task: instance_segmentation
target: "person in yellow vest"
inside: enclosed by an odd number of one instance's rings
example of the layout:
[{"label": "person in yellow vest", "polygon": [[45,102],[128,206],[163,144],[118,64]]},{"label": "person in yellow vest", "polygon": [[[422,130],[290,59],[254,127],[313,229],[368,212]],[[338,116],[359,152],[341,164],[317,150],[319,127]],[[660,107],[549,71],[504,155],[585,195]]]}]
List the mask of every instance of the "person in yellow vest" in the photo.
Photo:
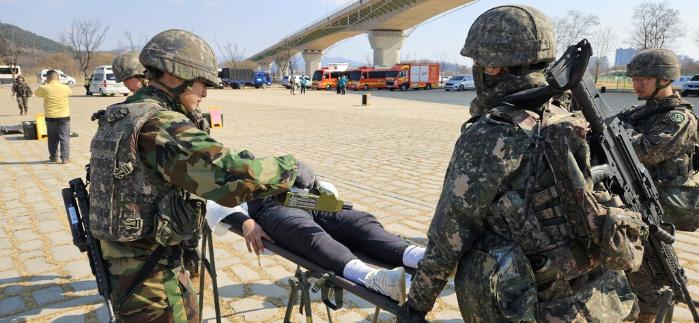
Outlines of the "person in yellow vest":
[{"label": "person in yellow vest", "polygon": [[58,73],[52,69],[47,72],[47,83],[36,90],[35,95],[44,99],[44,109],[47,128],[49,157],[49,162],[58,162],[57,150],[60,142],[60,158],[63,163],[69,163],[70,118],[70,114],[69,97],[72,92],[69,87],[60,83]]}]

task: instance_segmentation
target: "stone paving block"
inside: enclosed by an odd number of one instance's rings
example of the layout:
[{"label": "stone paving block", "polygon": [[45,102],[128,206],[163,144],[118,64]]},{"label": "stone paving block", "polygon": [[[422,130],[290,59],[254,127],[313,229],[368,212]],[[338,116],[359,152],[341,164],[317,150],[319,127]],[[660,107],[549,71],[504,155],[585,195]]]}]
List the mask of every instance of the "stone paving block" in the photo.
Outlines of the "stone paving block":
[{"label": "stone paving block", "polygon": [[23,286],[19,285],[8,285],[10,286],[4,285],[7,286],[6,288],[2,290],[2,293],[7,296],[13,296],[21,294],[25,289]]},{"label": "stone paving block", "polygon": [[54,260],[62,262],[80,258],[86,257],[85,254],[81,253],[78,248],[73,245],[65,245],[52,248],[51,249],[52,256]]},{"label": "stone paving block", "polygon": [[[202,318],[202,322],[207,323],[213,323],[217,322],[216,317],[215,308],[206,306],[203,308],[203,312],[201,316]],[[220,321],[222,322],[220,323],[229,323],[230,321],[225,317],[221,317]]]},{"label": "stone paving block", "polygon": [[49,322],[53,323],[80,323],[87,322],[86,316],[83,310],[79,310],[77,311],[72,311],[67,313],[63,313],[54,318]]},{"label": "stone paving block", "polygon": [[32,293],[32,296],[36,303],[41,306],[47,304],[56,302],[61,300],[64,298],[62,289],[58,286],[50,287],[38,290]]},{"label": "stone paving block", "polygon": [[260,276],[255,271],[244,265],[235,265],[231,267],[231,269],[241,280],[245,282],[249,282],[257,280]]},{"label": "stone paving block", "polygon": [[346,322],[350,323],[359,322],[370,322],[367,318],[354,311],[346,311],[336,316],[338,322]]},{"label": "stone paving block", "polygon": [[440,322],[448,323],[452,323],[463,322],[463,318],[461,316],[460,312],[452,310],[441,310],[439,311],[435,311],[431,313],[433,318],[433,320],[437,320]]},{"label": "stone paving block", "polygon": [[263,270],[266,274],[271,280],[284,285],[288,285],[288,279],[293,276],[293,272],[289,271],[285,268],[279,265],[274,265],[276,266],[264,268]]},{"label": "stone paving block", "polygon": [[0,271],[5,271],[11,269],[15,267],[14,263],[11,257],[6,256],[4,257],[0,257]]},{"label": "stone paving block", "polygon": [[20,280],[21,278],[15,268],[10,270],[0,272],[0,285],[8,284],[16,282]]},{"label": "stone paving block", "polygon": [[38,228],[39,232],[44,233],[54,232],[64,230],[66,229],[61,221],[57,220],[50,220],[52,221],[47,221],[39,222],[38,224]]},{"label": "stone paving block", "polygon": [[1,300],[0,301],[0,315],[6,315],[19,312],[25,309],[25,304],[20,296],[11,297]]},{"label": "stone paving block", "polygon": [[280,287],[276,285],[271,281],[267,280],[262,280],[255,283],[251,284],[251,288],[253,295],[263,296],[265,297],[276,298],[285,300],[289,296],[289,292],[287,289]]},{"label": "stone paving block", "polygon": [[46,235],[54,246],[56,245],[67,244],[72,244],[72,237],[70,232],[66,230],[61,231],[57,232],[53,232]]},{"label": "stone paving block", "polygon": [[45,259],[39,258],[36,258],[25,261],[23,264],[25,271],[30,274],[37,274],[55,270],[56,266],[45,261]]},{"label": "stone paving block", "polygon": [[251,298],[241,299],[230,303],[231,308],[235,309],[235,316],[242,316],[246,322],[268,322],[277,315],[280,311],[275,305],[269,302]]},{"label": "stone paving block", "polygon": [[24,251],[22,252],[38,251],[42,251],[43,241],[39,239],[35,240],[34,240],[22,242],[18,244],[18,249]]},{"label": "stone paving block", "polygon": [[19,240],[20,241],[27,241],[36,240],[40,238],[33,230],[22,230],[18,231],[15,231],[13,234],[15,239]]},{"label": "stone paving block", "polygon": [[11,244],[10,240],[6,239],[7,238],[4,238],[0,239],[0,249],[11,249]]},{"label": "stone paving block", "polygon": [[226,272],[221,271],[217,273],[217,277],[219,289],[219,294],[221,297],[232,298],[239,298],[244,296],[245,292],[244,285],[241,283],[231,280],[229,276]]},{"label": "stone paving block", "polygon": [[44,257],[45,257],[44,251],[42,250],[35,250],[33,251],[23,252],[18,255],[19,258],[22,262],[33,258]]},{"label": "stone paving block", "polygon": [[76,293],[88,292],[93,291],[97,289],[97,285],[95,280],[83,280],[81,281],[71,281],[70,285]]},{"label": "stone paving block", "polygon": [[64,265],[64,268],[71,277],[71,279],[76,279],[81,278],[88,277],[92,275],[91,269],[89,263],[87,259],[80,259],[68,263]]}]

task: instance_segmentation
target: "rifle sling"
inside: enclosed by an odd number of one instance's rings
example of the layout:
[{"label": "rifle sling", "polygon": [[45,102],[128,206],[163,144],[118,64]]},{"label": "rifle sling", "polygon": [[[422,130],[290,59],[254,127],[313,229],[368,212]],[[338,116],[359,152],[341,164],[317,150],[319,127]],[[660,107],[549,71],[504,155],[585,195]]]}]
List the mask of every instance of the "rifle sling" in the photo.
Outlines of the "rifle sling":
[{"label": "rifle sling", "polygon": [[146,262],[141,268],[127,290],[127,293],[116,303],[115,308],[115,312],[118,313],[121,307],[126,300],[132,296],[148,277],[152,273],[159,261],[167,250],[171,250],[171,248],[167,248],[163,246],[159,246],[150,256]]}]

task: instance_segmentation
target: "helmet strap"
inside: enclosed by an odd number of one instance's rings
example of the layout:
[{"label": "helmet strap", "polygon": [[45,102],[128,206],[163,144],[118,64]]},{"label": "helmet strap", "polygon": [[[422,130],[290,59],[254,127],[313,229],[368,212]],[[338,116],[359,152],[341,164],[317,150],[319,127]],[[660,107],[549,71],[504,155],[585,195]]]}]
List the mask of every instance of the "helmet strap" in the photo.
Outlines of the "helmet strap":
[{"label": "helmet strap", "polygon": [[648,99],[653,100],[651,99],[655,99],[660,90],[661,90],[671,85],[672,83],[672,81],[671,81],[664,85],[661,84],[660,79],[661,78],[656,78],[655,86],[655,90],[654,91]]},{"label": "helmet strap", "polygon": [[174,87],[170,87],[166,85],[158,80],[153,79],[149,81],[155,83],[156,83],[163,87],[173,96],[173,100],[176,105],[181,105],[180,95],[186,91],[191,90],[193,85],[194,81],[188,80],[184,81],[181,85]]}]

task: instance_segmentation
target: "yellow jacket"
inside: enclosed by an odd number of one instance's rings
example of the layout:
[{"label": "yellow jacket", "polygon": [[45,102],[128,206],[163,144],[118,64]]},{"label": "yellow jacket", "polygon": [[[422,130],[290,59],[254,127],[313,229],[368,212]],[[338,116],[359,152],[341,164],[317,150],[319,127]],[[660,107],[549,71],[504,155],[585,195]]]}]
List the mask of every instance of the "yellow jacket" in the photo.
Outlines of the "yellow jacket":
[{"label": "yellow jacket", "polygon": [[45,118],[61,118],[70,116],[69,97],[72,92],[68,86],[62,84],[58,81],[54,80],[40,87],[35,91],[35,95],[44,99]]}]

